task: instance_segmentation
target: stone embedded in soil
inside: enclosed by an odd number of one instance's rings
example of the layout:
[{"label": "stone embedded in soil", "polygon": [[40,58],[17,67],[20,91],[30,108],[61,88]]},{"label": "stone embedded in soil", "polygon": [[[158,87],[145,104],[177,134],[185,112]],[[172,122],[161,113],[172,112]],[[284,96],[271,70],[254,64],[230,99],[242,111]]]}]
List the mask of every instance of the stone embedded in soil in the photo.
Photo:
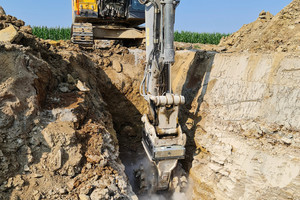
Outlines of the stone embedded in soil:
[{"label": "stone embedded in soil", "polygon": [[84,194],[80,194],[79,197],[80,200],[90,200],[90,197],[88,195]]},{"label": "stone embedded in soil", "polygon": [[116,60],[114,60],[112,64],[112,68],[115,70],[117,71],[115,72],[121,73],[123,70],[122,64],[118,61]]},{"label": "stone embedded in soil", "polygon": [[10,43],[14,42],[16,38],[17,38],[19,33],[18,32],[14,26],[10,25],[10,26],[4,29],[0,30],[0,42],[10,42]]},{"label": "stone embedded in soil", "polygon": [[87,92],[91,90],[86,86],[86,84],[79,80],[78,79],[76,86],[79,90],[83,92]]},{"label": "stone embedded in soil", "polygon": [[97,200],[108,199],[110,198],[109,191],[108,189],[97,189],[95,190],[94,190],[90,196],[91,200]]}]

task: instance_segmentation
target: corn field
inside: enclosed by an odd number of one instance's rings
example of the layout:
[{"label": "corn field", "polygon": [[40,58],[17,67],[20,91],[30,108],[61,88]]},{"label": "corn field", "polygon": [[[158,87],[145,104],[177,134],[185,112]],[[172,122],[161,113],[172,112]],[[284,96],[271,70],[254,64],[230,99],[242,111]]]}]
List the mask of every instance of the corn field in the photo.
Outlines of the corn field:
[{"label": "corn field", "polygon": [[[230,34],[212,33],[200,33],[184,31],[179,32],[177,31],[174,33],[174,37],[175,41],[179,42],[192,43],[213,44],[219,44],[220,41],[223,36],[227,36]],[[38,37],[43,39],[60,40],[70,40],[71,36],[71,29],[69,28],[59,28],[61,27],[53,28],[49,28],[45,26],[40,26],[42,27],[33,27],[33,34]]]},{"label": "corn field", "polygon": [[62,28],[58,27],[54,28],[50,28],[45,26],[37,27],[36,26],[32,28],[33,30],[33,34],[38,37],[42,39],[61,40],[70,40],[71,36],[71,29],[69,28]]},{"label": "corn field", "polygon": [[228,36],[231,34],[213,33],[199,33],[186,31],[182,31],[180,32],[176,31],[174,37],[175,37],[174,40],[178,42],[193,43],[209,44],[213,44],[218,45],[223,36],[224,37]]}]

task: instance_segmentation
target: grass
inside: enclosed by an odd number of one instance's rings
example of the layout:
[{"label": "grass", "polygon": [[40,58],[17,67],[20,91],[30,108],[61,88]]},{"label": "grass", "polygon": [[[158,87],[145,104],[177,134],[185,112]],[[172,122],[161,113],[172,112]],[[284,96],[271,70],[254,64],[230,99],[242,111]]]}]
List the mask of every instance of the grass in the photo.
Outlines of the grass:
[{"label": "grass", "polygon": [[[219,44],[220,41],[222,37],[225,37],[230,35],[231,34],[211,33],[199,33],[186,31],[182,31],[180,32],[176,31],[174,34],[175,38],[174,36],[175,41],[179,42],[192,43],[213,44]],[[38,27],[34,26],[36,27],[33,27],[33,34],[38,37],[43,39],[60,40],[70,40],[71,36],[71,29],[69,28],[62,28],[58,27],[54,28],[50,28],[45,26]]]},{"label": "grass", "polygon": [[44,26],[38,27],[36,26],[32,28],[33,30],[33,34],[38,37],[47,40],[45,39],[58,40],[70,40],[71,36],[71,29],[69,28],[60,28],[62,27],[51,28]]},{"label": "grass", "polygon": [[209,44],[213,44],[218,45],[223,36],[224,37],[228,36],[231,34],[213,33],[200,33],[185,31],[180,31],[182,32],[175,31],[175,36],[174,40],[178,42],[193,43]]}]

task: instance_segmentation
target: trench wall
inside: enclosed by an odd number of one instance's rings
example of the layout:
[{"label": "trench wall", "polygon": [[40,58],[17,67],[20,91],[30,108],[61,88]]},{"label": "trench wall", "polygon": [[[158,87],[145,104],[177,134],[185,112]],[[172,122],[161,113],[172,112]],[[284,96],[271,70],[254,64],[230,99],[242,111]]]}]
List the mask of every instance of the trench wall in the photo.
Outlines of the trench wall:
[{"label": "trench wall", "polygon": [[191,118],[186,121],[186,127],[190,126],[194,127],[196,151],[190,172],[190,176],[193,183],[193,199],[300,199],[300,139],[299,135],[300,123],[300,59],[299,55],[284,53],[262,54],[236,53],[232,54],[218,54],[214,56],[212,66],[207,64],[204,68],[206,72],[206,79],[199,77],[202,82],[188,112],[193,114]]}]

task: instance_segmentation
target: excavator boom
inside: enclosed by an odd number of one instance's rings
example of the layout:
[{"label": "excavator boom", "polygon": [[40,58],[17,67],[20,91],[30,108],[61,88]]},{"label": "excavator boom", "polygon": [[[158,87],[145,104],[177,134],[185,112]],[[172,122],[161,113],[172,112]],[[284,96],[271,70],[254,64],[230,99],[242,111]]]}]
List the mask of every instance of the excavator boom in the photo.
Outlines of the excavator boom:
[{"label": "excavator boom", "polygon": [[180,1],[170,0],[138,0],[145,5],[146,27],[146,54],[147,64],[145,70],[145,76],[141,85],[141,93],[148,102],[149,108],[149,113],[144,115],[142,119],[144,126],[142,143],[147,154],[150,160],[157,168],[156,186],[156,190],[164,190],[168,189],[169,184],[172,171],[176,166],[179,159],[184,159],[185,155],[185,151],[186,135],[182,132],[181,127],[178,123],[178,116],[179,106],[185,103],[185,97],[172,93],[171,82],[171,67],[174,62],[175,53],[174,48],[174,32],[175,10]]},{"label": "excavator boom", "polygon": [[185,155],[185,150],[186,136],[182,131],[178,121],[179,106],[185,103],[185,99],[182,95],[172,93],[171,82],[171,67],[174,62],[175,53],[174,48],[174,32],[175,12],[177,5],[181,2],[178,0],[72,0],[73,4],[73,17],[72,42],[84,45],[92,45],[95,39],[133,39],[144,38],[144,35],[134,27],[144,23],[146,17],[146,57],[147,61],[144,78],[141,84],[141,93],[148,103],[149,112],[142,117],[142,121],[144,124],[142,143],[149,159],[155,167],[157,173],[153,173],[155,184],[151,183],[154,187],[154,190],[164,190],[168,189],[169,184],[172,172],[176,166],[179,159],[184,159]]}]

